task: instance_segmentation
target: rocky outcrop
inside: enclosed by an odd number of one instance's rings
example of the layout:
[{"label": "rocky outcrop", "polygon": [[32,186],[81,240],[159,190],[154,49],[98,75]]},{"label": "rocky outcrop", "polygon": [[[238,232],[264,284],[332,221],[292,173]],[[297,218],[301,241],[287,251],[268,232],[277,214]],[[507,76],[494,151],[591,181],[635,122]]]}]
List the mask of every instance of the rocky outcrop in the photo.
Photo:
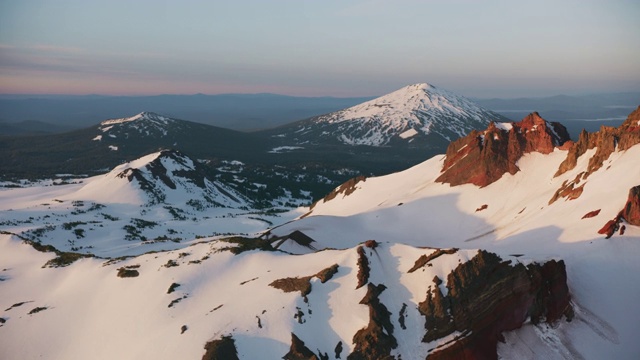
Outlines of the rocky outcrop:
[{"label": "rocky outcrop", "polygon": [[385,305],[380,302],[379,296],[386,288],[383,284],[375,285],[369,283],[365,297],[360,302],[360,304],[368,305],[370,321],[367,327],[360,330],[353,336],[354,350],[347,358],[349,360],[370,360],[393,359],[390,352],[398,346],[397,341],[393,334],[394,328],[390,318],[391,313],[388,310]]},{"label": "rocky outcrop", "polygon": [[342,184],[336,188],[328,194],[321,200],[311,205],[310,209],[312,210],[318,202],[322,201],[323,203],[332,200],[341,194],[345,197],[353,193],[356,189],[356,185],[360,182],[366,182],[366,176],[358,176],[351,179]]},{"label": "rocky outcrop", "polygon": [[496,181],[506,173],[515,174],[519,169],[515,163],[525,154],[532,152],[549,153],[569,140],[569,135],[565,127],[558,123],[546,122],[536,111],[517,123],[491,123],[485,131],[473,131],[468,135],[453,142],[448,147],[441,175],[436,180],[437,182],[448,183],[453,186],[470,183],[482,187],[486,186]]},{"label": "rocky outcrop", "polygon": [[358,259],[357,261],[358,271],[357,275],[358,283],[356,289],[358,289],[368,283],[370,271],[369,262],[364,249],[362,245],[357,248]]},{"label": "rocky outcrop", "polygon": [[137,265],[131,265],[133,266],[128,266],[119,268],[118,271],[117,276],[123,278],[138,277],[139,275],[139,271],[135,270],[141,266]]},{"label": "rocky outcrop", "polygon": [[597,233],[605,235],[607,239],[614,235],[620,228],[620,235],[623,235],[626,228],[624,225],[620,226],[623,220],[632,225],[640,226],[640,185],[630,188],[627,200],[623,208],[614,219],[608,221]]},{"label": "rocky outcrop", "polygon": [[274,248],[279,249],[285,242],[289,240],[301,246],[309,249],[314,251],[318,250],[312,245],[316,241],[310,237],[297,229],[291,233],[285,236],[272,238],[268,240],[275,243]]},{"label": "rocky outcrop", "polygon": [[317,277],[323,283],[331,279],[338,271],[338,264],[333,265],[324,269],[313,275],[304,277],[293,277],[278,279],[268,285],[286,292],[290,292],[299,291],[301,295],[306,300],[306,296],[312,291],[312,286],[310,281],[313,277]]},{"label": "rocky outcrop", "polygon": [[411,273],[427,265],[432,266],[428,263],[442,255],[449,254],[454,254],[460,249],[456,248],[450,249],[437,249],[432,253],[428,255],[421,255],[415,262],[411,269],[408,270],[408,273]]},{"label": "rocky outcrop", "polygon": [[578,182],[579,181],[575,180],[570,182],[566,181],[562,184],[560,188],[556,191],[548,203],[550,205],[559,199],[564,198],[568,200],[574,200],[578,198],[582,194],[584,190],[584,184],[577,186]]},{"label": "rocky outcrop", "polygon": [[580,135],[579,140],[571,145],[566,158],[560,165],[558,170],[554,176],[558,176],[576,167],[578,158],[584,154],[587,150],[596,148],[596,152],[589,160],[586,172],[583,177],[586,179],[590,174],[602,167],[605,160],[615,151],[624,151],[637,144],[640,143],[640,105],[636,110],[631,113],[623,123],[617,128],[602,126],[599,131],[593,133],[589,133],[583,130]]},{"label": "rocky outcrop", "polygon": [[598,210],[594,210],[587,213],[580,219],[583,219],[592,218],[600,214],[601,209],[596,209]]},{"label": "rocky outcrop", "polygon": [[502,332],[517,329],[528,319],[535,324],[542,322],[552,323],[561,319],[563,315],[569,320],[573,317],[564,262],[552,260],[541,265],[536,263],[526,266],[520,263],[512,265],[510,261],[504,261],[495,254],[480,250],[472,260],[459,265],[447,277],[446,287],[448,291],[446,295],[440,289],[442,282],[438,277],[433,278],[434,285],[428,288],[426,300],[419,304],[419,311],[425,318],[426,333],[422,341],[429,342],[457,332],[461,334],[441,348],[437,348],[426,358],[431,359],[497,359],[497,343],[502,337]]},{"label": "rocky outcrop", "polygon": [[612,237],[619,228],[621,220],[622,220],[620,214],[613,219],[608,221],[607,222],[598,232],[599,234],[606,235],[606,239],[608,239]]},{"label": "rocky outcrop", "polygon": [[224,336],[219,339],[210,341],[206,343],[205,348],[206,351],[201,360],[239,360],[236,347],[234,339],[230,336]]},{"label": "rocky outcrop", "polygon": [[629,190],[628,198],[626,203],[621,213],[622,218],[628,223],[636,226],[640,226],[640,185],[633,187]]},{"label": "rocky outcrop", "polygon": [[321,358],[319,357],[306,347],[304,342],[297,337],[294,333],[291,333],[291,344],[289,352],[282,358],[285,360],[321,360]]}]

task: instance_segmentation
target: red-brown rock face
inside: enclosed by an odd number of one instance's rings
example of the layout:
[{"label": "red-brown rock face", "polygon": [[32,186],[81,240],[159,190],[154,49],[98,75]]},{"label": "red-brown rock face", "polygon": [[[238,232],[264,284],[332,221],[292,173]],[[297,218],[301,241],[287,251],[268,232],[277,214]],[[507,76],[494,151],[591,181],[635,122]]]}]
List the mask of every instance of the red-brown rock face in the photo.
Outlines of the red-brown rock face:
[{"label": "red-brown rock face", "polygon": [[624,235],[624,225],[620,226],[620,224],[623,220],[632,225],[640,226],[640,185],[630,188],[628,198],[623,208],[614,219],[608,221],[598,232],[600,234],[604,234],[608,238],[612,237],[619,228],[620,230],[620,235]]},{"label": "red-brown rock face", "polygon": [[572,144],[566,158],[560,165],[558,170],[554,176],[558,176],[574,168],[577,163],[577,159],[590,149],[597,148],[596,153],[589,159],[589,163],[584,178],[600,168],[605,160],[616,150],[622,151],[626,150],[640,142],[640,105],[636,110],[632,112],[621,126],[617,128],[602,126],[599,131],[592,133],[588,133],[583,130],[577,142]]},{"label": "red-brown rock face", "polygon": [[426,300],[419,304],[419,311],[425,318],[426,333],[422,341],[428,342],[447,336],[458,330],[460,334],[457,339],[442,348],[437,348],[426,357],[430,360],[467,359],[497,359],[497,344],[502,337],[502,332],[520,328],[527,319],[536,324],[542,322],[553,323],[565,316],[569,321],[573,316],[564,262],[552,260],[542,264],[531,264],[527,266],[504,261],[495,254],[480,250],[473,259],[460,265],[447,276],[446,287],[449,293],[443,296],[439,286],[442,282],[439,278],[435,277],[433,287],[429,287]]},{"label": "red-brown rock face", "polygon": [[547,154],[553,151],[555,147],[563,145],[569,138],[566,128],[558,123],[550,123],[541,118],[538,113],[534,112],[517,123],[490,124],[484,132],[473,131],[468,135],[453,142],[448,147],[442,173],[435,181],[452,184],[452,186],[469,183],[484,187],[499,179],[505,173],[515,174],[519,170],[516,163],[524,153],[539,152]]},{"label": "red-brown rock face", "polygon": [[640,185],[638,186],[632,187],[629,191],[628,199],[621,213],[622,217],[630,224],[640,226]]}]

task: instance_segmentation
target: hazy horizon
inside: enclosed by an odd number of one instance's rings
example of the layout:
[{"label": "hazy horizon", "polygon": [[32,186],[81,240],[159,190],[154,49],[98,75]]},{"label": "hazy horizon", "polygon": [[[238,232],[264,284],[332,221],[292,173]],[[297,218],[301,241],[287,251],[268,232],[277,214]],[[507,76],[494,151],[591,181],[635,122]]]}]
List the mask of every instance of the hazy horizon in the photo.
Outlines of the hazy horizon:
[{"label": "hazy horizon", "polygon": [[426,82],[468,97],[481,98],[510,98],[640,91],[640,47],[632,45],[640,43],[640,4],[631,0],[541,1],[535,2],[491,0],[487,1],[459,0],[342,1],[332,0],[320,2],[281,0],[270,2],[251,0],[241,2],[223,1],[129,1],[89,2],[76,0],[0,2],[0,94],[41,94],[135,96],[167,94],[221,94],[272,93],[293,96],[370,97],[388,93],[410,84]]},{"label": "hazy horizon", "polygon": [[[373,95],[335,96],[331,95],[300,95],[268,92],[224,93],[169,93],[147,94],[111,94],[89,93],[83,94],[61,93],[50,94],[46,93],[0,93],[0,99],[35,97],[49,98],[80,97],[148,97],[177,96],[183,96],[187,97],[192,96],[276,96],[298,98],[334,98],[339,99],[374,98],[383,96],[400,88],[384,93]],[[541,99],[557,97],[583,97],[605,95],[634,94],[640,94],[640,89],[635,90],[623,91],[613,91],[595,92],[587,91],[572,93],[550,93],[546,95],[532,96],[521,96],[517,95],[509,96],[467,96],[463,94],[458,94],[471,99],[480,99],[484,100],[501,99],[509,100],[526,99]]]}]

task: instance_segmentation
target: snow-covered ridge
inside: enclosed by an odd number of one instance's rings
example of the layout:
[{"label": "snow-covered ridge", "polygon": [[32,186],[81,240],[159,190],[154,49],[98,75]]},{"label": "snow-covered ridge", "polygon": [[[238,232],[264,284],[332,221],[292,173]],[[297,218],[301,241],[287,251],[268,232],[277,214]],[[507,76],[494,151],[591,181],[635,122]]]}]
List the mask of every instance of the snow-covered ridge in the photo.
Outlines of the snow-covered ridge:
[{"label": "snow-covered ridge", "polygon": [[159,122],[164,124],[168,124],[172,119],[166,117],[152,112],[143,112],[131,117],[112,119],[106,120],[100,123],[102,126],[106,126],[130,122],[138,120],[147,120],[155,122]]},{"label": "snow-covered ridge", "polygon": [[143,135],[149,136],[153,134],[156,134],[160,136],[166,136],[168,133],[168,127],[176,122],[174,119],[151,112],[142,112],[134,116],[130,117],[106,120],[100,123],[99,129],[102,133],[106,133],[113,138],[117,138],[120,132],[124,131],[127,132],[132,129]]}]

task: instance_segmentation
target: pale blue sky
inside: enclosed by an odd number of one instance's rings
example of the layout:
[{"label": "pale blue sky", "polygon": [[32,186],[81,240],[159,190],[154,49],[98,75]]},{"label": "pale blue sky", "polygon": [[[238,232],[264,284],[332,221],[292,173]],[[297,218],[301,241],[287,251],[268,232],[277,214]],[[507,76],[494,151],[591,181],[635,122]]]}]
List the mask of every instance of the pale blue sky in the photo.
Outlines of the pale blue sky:
[{"label": "pale blue sky", "polygon": [[270,92],[293,95],[366,96],[384,94],[411,83],[428,82],[467,96],[480,97],[508,97],[631,91],[640,91],[640,0],[539,0],[535,1],[409,0],[382,1],[306,0],[165,1],[159,0],[0,0],[0,93],[121,94],[140,94],[245,93]]}]

